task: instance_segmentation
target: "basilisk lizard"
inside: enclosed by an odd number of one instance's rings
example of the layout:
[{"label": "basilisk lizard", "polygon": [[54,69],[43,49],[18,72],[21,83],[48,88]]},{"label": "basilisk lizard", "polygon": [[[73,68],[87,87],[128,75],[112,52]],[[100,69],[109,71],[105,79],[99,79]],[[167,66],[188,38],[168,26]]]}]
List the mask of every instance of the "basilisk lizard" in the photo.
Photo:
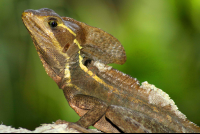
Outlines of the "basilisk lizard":
[{"label": "basilisk lizard", "polygon": [[61,17],[51,9],[44,8],[37,10],[25,10],[22,14],[22,19],[31,36],[38,54],[47,73],[57,84],[63,91],[66,98],[69,104],[76,112],[81,117],[75,124],[83,128],[87,128],[91,125],[104,132],[200,132],[200,128],[191,122],[179,111],[177,107],[167,94],[153,85],[144,82],[140,85],[138,80],[108,66],[109,63],[123,64],[126,60],[126,56],[124,48],[116,38],[109,34],[98,28],[92,27],[68,17]]}]

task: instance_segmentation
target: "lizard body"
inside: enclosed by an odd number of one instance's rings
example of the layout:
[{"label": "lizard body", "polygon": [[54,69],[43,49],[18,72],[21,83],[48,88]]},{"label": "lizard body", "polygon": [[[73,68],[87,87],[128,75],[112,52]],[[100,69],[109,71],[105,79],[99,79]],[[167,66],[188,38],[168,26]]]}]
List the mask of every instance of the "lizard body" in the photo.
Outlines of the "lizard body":
[{"label": "lizard body", "polygon": [[118,40],[111,35],[98,28],[92,27],[68,17],[61,17],[52,10],[50,9],[45,8],[37,10],[27,10],[23,12],[22,19],[32,38],[38,54],[47,73],[58,85],[62,89],[69,104],[78,114],[81,118],[75,123],[82,127],[87,128],[92,125],[98,129],[105,132],[189,132],[200,132],[200,128],[188,120],[178,109],[174,103],[165,92],[145,82],[140,86],[139,81],[119,71],[114,69],[111,66],[105,65],[110,63],[123,64],[126,60],[125,50]]}]

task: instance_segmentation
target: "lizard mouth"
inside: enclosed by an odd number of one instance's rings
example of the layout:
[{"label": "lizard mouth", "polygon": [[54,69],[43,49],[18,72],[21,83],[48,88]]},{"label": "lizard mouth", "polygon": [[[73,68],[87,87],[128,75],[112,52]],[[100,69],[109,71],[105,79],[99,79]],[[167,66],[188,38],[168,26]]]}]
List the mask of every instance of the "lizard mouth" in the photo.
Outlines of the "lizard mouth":
[{"label": "lizard mouth", "polygon": [[[28,31],[31,36],[34,45],[36,49],[42,63],[47,73],[51,77],[52,77],[58,84],[60,80],[60,76],[59,76],[62,70],[62,68],[61,66],[57,66],[55,65],[60,65],[56,60],[57,57],[62,58],[62,57],[56,53],[56,51],[56,49],[52,49],[53,44],[51,42],[51,37],[49,37],[48,33],[45,33],[41,24],[39,24],[37,17],[34,17],[33,13],[28,11],[26,13],[26,11],[22,13],[22,20]],[[63,61],[63,65],[65,62],[66,61]],[[50,60],[50,59],[54,59],[55,60]],[[55,53],[57,54],[56,56]]]},{"label": "lizard mouth", "polygon": [[22,20],[24,24],[26,27],[26,28],[31,36],[32,39],[34,43],[35,47],[37,50],[38,51],[41,53],[43,53],[38,44],[42,41],[40,40],[49,40],[48,36],[45,35],[47,34],[43,31],[41,26],[37,24],[39,23],[36,22],[37,19],[34,17],[32,12],[26,12],[26,11],[22,13]]}]

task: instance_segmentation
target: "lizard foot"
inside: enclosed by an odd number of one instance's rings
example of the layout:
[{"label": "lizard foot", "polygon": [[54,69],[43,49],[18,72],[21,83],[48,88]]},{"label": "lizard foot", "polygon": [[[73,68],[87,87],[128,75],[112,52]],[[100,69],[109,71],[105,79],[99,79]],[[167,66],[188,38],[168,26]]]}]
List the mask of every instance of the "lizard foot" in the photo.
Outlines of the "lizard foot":
[{"label": "lizard foot", "polygon": [[69,122],[62,120],[58,120],[54,123],[57,124],[67,124],[68,128],[71,128],[76,130],[82,133],[102,133],[100,131],[89,129],[85,129],[87,128],[82,127],[79,125],[75,123]]}]

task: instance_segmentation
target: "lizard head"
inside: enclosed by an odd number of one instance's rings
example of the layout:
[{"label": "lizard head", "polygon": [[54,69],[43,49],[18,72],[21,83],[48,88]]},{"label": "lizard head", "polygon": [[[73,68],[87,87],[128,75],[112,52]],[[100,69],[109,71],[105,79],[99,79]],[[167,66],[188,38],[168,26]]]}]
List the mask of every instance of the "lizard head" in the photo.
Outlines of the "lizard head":
[{"label": "lizard head", "polygon": [[79,27],[75,24],[68,22],[70,21],[65,21],[57,14],[52,10],[50,9],[44,8],[42,9],[36,10],[28,9],[30,10],[25,10],[22,14],[22,18],[23,22],[28,30],[30,34],[38,54],[46,71],[48,75],[52,78],[59,84],[60,81],[63,76],[61,76],[65,73],[62,73],[66,67],[69,62],[68,61],[70,57],[66,52],[69,48],[75,38],[76,34],[75,33]]}]

